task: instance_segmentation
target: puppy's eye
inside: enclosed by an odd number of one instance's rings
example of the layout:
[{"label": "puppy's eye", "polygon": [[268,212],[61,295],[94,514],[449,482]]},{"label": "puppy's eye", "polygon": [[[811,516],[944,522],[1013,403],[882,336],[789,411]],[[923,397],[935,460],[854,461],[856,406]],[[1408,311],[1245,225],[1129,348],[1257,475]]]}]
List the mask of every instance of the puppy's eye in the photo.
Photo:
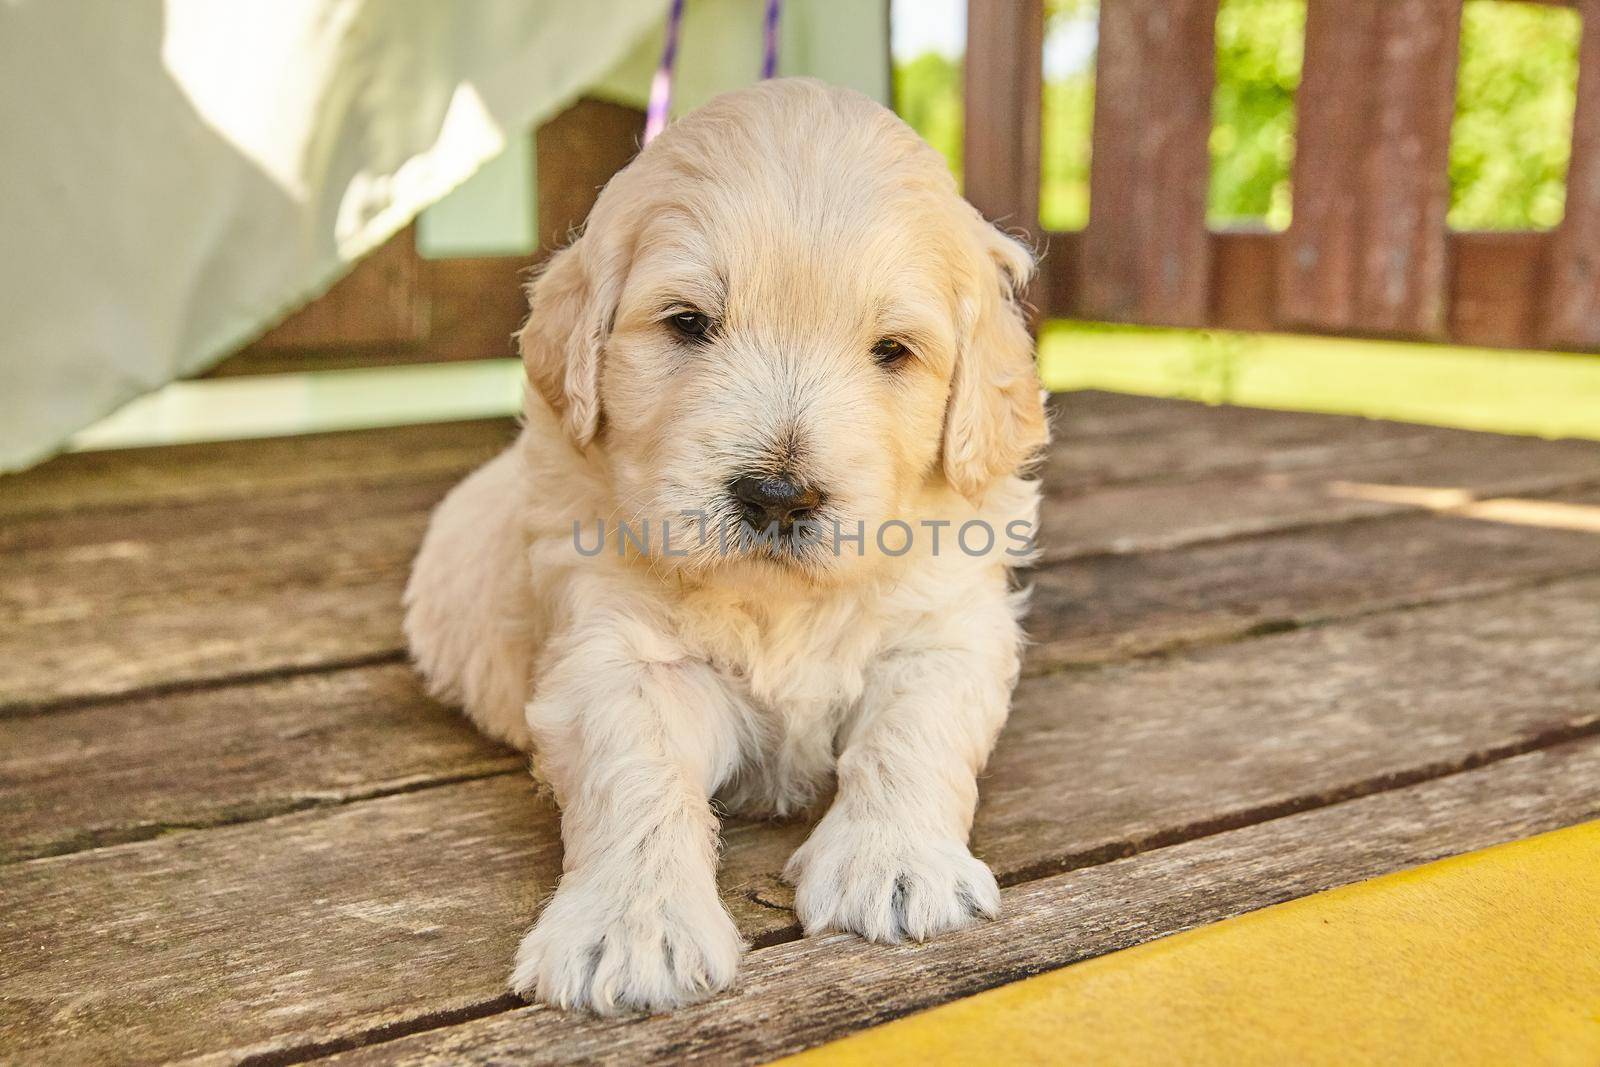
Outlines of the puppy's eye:
[{"label": "puppy's eye", "polygon": [[712,328],[711,318],[700,312],[691,310],[676,313],[668,317],[666,321],[671,328],[685,339],[697,342],[706,340]]},{"label": "puppy's eye", "polygon": [[881,338],[873,345],[871,352],[877,363],[881,366],[892,368],[901,364],[910,354],[910,350],[901,342],[891,338]]}]

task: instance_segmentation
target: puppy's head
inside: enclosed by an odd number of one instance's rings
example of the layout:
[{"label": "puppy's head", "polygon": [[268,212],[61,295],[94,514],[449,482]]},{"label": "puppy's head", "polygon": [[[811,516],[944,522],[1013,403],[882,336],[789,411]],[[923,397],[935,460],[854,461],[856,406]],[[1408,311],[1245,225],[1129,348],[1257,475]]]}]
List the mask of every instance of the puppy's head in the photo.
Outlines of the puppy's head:
[{"label": "puppy's head", "polygon": [[[579,449],[600,450],[612,476],[618,518],[673,526],[671,565],[702,568],[754,557],[825,582],[875,559],[874,531],[890,519],[916,523],[915,500],[941,482],[976,502],[996,479],[1013,474],[1045,441],[1045,421],[1031,343],[1016,296],[1033,268],[1028,250],[991,227],[959,195],[943,160],[893,114],[861,95],[805,80],[782,80],[727,94],[672,126],[604,189],[579,240],[555,256],[531,289],[532,311],[520,339],[530,381]],[[866,528],[866,551],[835,551],[835,531],[851,536]],[[778,543],[740,536],[746,527],[779,533]]]}]

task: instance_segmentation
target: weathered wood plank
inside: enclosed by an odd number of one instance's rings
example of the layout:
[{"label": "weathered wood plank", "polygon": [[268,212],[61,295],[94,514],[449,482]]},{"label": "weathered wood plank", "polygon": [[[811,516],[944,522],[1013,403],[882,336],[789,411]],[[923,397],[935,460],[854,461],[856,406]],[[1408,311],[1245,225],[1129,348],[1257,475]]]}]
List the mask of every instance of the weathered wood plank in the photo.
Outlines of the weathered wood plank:
[{"label": "weathered wood plank", "polygon": [[[403,470],[390,468],[390,483],[248,496],[13,521],[0,531],[0,611],[12,622],[0,634],[0,707],[34,707],[401,655],[398,597],[428,511],[458,473],[400,482]],[[1339,480],[1466,487],[1496,493],[1540,491],[1600,476],[1600,445],[1497,437],[1389,423],[1104,396],[1064,399],[1046,479],[1045,552],[1048,560],[1158,548],[1301,525],[1408,510],[1409,504],[1339,497],[1330,487]],[[379,459],[363,468],[364,450],[347,461],[311,452],[304,473],[327,471],[330,480],[384,476]],[[489,452],[475,440],[451,462]],[[247,490],[256,474],[247,463],[237,483]],[[177,471],[159,472],[181,488]],[[279,442],[262,449],[276,457]]]},{"label": "weathered wood plank", "polygon": [[1357,311],[1357,275],[1361,258],[1358,219],[1364,194],[1357,172],[1366,149],[1368,128],[1365,81],[1372,76],[1369,41],[1375,36],[1376,2],[1369,0],[1343,5],[1318,1],[1308,3],[1302,78],[1297,95],[1297,131],[1292,183],[1293,204],[1286,254],[1280,254],[1277,312],[1284,325],[1335,330],[1350,328]]},{"label": "weathered wood plank", "polygon": [[448,489],[454,477],[350,491],[304,492],[251,500],[212,501],[122,512],[97,511],[35,523],[17,522],[0,531],[0,613],[8,620],[0,635],[0,708],[26,708],[289,670],[318,668],[400,655],[400,593],[430,508]]},{"label": "weathered wood plank", "polygon": [[0,520],[8,526],[20,519],[80,512],[94,508],[144,508],[216,498],[241,499],[306,489],[330,490],[459,475],[484,462],[512,440],[515,430],[511,419],[488,419],[285,437],[64,454],[24,472],[0,476]]},{"label": "weathered wood plank", "polygon": [[1445,216],[1449,199],[1447,165],[1460,20],[1460,0],[1314,0],[1308,5],[1304,69],[1300,90],[1293,212],[1286,255],[1279,256],[1278,311],[1285,326],[1440,339],[1446,331],[1449,270]]},{"label": "weathered wood plank", "polygon": [[1036,235],[1040,230],[1038,202],[1040,157],[1044,6],[1042,0],[969,0],[967,7],[967,45],[965,59],[963,181],[965,195],[985,217],[1007,229]]},{"label": "weathered wood plank", "polygon": [[1453,265],[1450,304],[1450,339],[1459,344],[1510,347],[1538,347],[1539,341],[1537,322],[1544,283],[1544,256],[1553,236],[1546,233],[1524,232],[1453,233],[1449,242]]},{"label": "weathered wood plank", "polygon": [[[1205,218],[1210,169],[1208,151],[1215,72],[1214,38],[1217,0],[1103,0],[1100,17],[1088,224],[1083,237],[1079,314],[1087,318],[1195,327],[1206,322],[1210,301],[1210,245]],[[1037,165],[1027,173],[1036,182]]]},{"label": "weathered wood plank", "polygon": [[421,280],[422,267],[415,240],[415,223],[406,226],[366,255],[324,293],[266,332],[245,351],[271,349],[407,343],[424,336],[427,326],[426,305]]},{"label": "weathered wood plank", "polygon": [[1211,302],[1207,323],[1223,329],[1247,331],[1268,331],[1277,327],[1276,299],[1277,256],[1283,244],[1282,234],[1265,230],[1237,227],[1211,236],[1212,254],[1210,290]]},{"label": "weathered wood plank", "polygon": [[[24,472],[0,476],[0,519],[7,520],[101,507],[151,506],[216,497],[251,497],[261,493],[352,486],[464,472],[481,463],[510,441],[515,431],[510,419],[488,419],[285,437],[66,454]],[[1398,423],[1291,412],[1267,411],[1086,391],[1055,398],[1057,441],[1052,453],[1052,480],[1063,483],[1135,479],[1161,473],[1190,474],[1223,468],[1283,462],[1284,449],[1300,456],[1306,448],[1375,447],[1428,435],[1428,428]]]},{"label": "weathered wood plank", "polygon": [[176,831],[260,819],[313,807],[524,769],[526,759],[481,737],[461,715],[428,701],[412,668],[402,665],[291,677],[283,680],[0,721],[0,863],[149,838]]},{"label": "weathered wood plank", "polygon": [[[0,719],[0,862],[152,836],[170,827],[200,827],[517,768],[519,759],[477,739],[457,717],[425,699],[408,667],[402,665],[317,675]],[[1582,532],[1518,527],[1443,517],[1406,516],[1364,524],[1128,556],[1093,556],[1036,571],[1025,674],[1098,663],[1398,607],[1490,594],[1579,572],[1600,571],[1600,538]],[[370,611],[390,632],[366,638],[399,643],[398,573],[372,586],[394,594]],[[335,615],[329,634],[369,621]],[[333,586],[329,602],[368,601]],[[1600,507],[1600,492],[1562,498]],[[259,622],[270,629],[272,598],[266,594]],[[230,603],[224,598],[217,609],[219,628]],[[240,656],[252,650],[241,634]],[[272,649],[288,660],[294,648]]]},{"label": "weathered wood plank", "polygon": [[1448,267],[1446,240],[1449,201],[1448,158],[1460,34],[1461,0],[1385,0],[1379,5],[1376,67],[1357,76],[1367,78],[1375,108],[1363,179],[1368,197],[1361,222],[1363,251],[1358,288],[1360,328],[1365,331],[1442,338],[1446,324]]},{"label": "weathered wood plank", "polygon": [[[1031,642],[1025,669],[1032,672],[1070,665],[1084,665],[1168,650],[1179,645],[1221,641],[1375,611],[1479,595],[1600,567],[1600,538],[1590,533],[1493,524],[1452,517],[1401,515],[1379,520],[1197,545],[1174,551],[1086,557],[1039,569],[1029,578],[1034,591],[1027,627]],[[1560,496],[1560,500],[1600,508],[1600,491]]]},{"label": "weathered wood plank", "polygon": [[1226,473],[1177,483],[1151,481],[1103,486],[1088,493],[1056,492],[1046,480],[1046,503],[1040,519],[1040,545],[1045,562],[1104,552],[1127,553],[1415,510],[1417,505],[1361,495],[1348,489],[1349,484],[1462,489],[1476,495],[1504,496],[1548,493],[1594,481],[1597,446],[1592,443],[1515,438],[1441,430],[1425,439],[1413,439],[1413,450],[1374,448],[1368,457],[1318,465]]},{"label": "weathered wood plank", "polygon": [[638,108],[585,97],[539,127],[535,134],[538,236],[541,249],[563,248],[574,231],[582,226],[602,187],[639,152],[646,116]]},{"label": "weathered wood plank", "polygon": [[1563,218],[1554,235],[1547,264],[1542,339],[1547,345],[1587,348],[1600,344],[1600,254],[1595,250],[1600,247],[1600,2],[1585,0],[1578,5],[1582,16],[1577,97]]},{"label": "weathered wood plank", "polygon": [[886,948],[843,936],[807,939],[753,953],[738,990],[712,1002],[648,1020],[603,1021],[530,1006],[336,1055],[329,1064],[635,1063],[665,1061],[764,1062],[885,1021],[1011,981],[1295,898],[1422,863],[1586,821],[1600,814],[1600,742],[1586,741],[1505,761],[1483,769],[1197,840],[1003,890],[1004,918],[921,946]]},{"label": "weathered wood plank", "polygon": [[536,254],[506,256],[450,257],[422,261],[421,275],[426,294],[428,328],[425,336],[405,344],[372,344],[278,348],[250,348],[217,364],[205,377],[228,377],[421,364],[453,361],[516,357],[513,336],[528,313],[522,284],[540,259]]},{"label": "weathered wood plank", "polygon": [[[554,813],[515,775],[0,868],[0,932],[9,949],[0,962],[1,1032],[7,1047],[32,1060],[158,1059],[230,1049],[284,1047],[357,1039],[377,1028],[495,1009],[509,953],[560,869]],[[986,777],[974,848],[1011,883],[1438,775],[1600,729],[1600,614],[1593,610],[1600,583],[1591,579],[1472,602],[1382,616],[1137,664],[1031,679],[1020,686],[1013,719]],[[762,944],[794,935],[777,871],[805,827],[737,824],[727,833],[722,886],[742,930]]]},{"label": "weathered wood plank", "polygon": [[1053,441],[1041,475],[1050,493],[1077,492],[1099,485],[1157,480],[1185,480],[1214,474],[1277,471],[1305,467],[1331,467],[1343,462],[1418,454],[1431,448],[1438,428],[1390,421],[1242,407],[1090,391],[1053,395],[1050,405]]},{"label": "weathered wood plank", "polygon": [[[1555,236],[1548,232],[1466,232],[1448,232],[1446,244],[1450,264],[1448,340],[1459,344],[1522,349],[1553,348],[1572,351],[1593,351],[1600,347],[1600,339],[1553,341],[1545,336],[1541,323],[1545,301],[1545,262]],[[1344,333],[1344,327],[1326,327],[1278,313],[1278,278],[1282,259],[1290,255],[1295,235],[1233,229],[1211,232],[1212,304],[1206,325],[1226,329],[1249,330],[1279,329],[1315,333]],[[1078,317],[1081,233],[1048,231],[1042,239],[1046,249],[1035,298],[1044,317]]]}]

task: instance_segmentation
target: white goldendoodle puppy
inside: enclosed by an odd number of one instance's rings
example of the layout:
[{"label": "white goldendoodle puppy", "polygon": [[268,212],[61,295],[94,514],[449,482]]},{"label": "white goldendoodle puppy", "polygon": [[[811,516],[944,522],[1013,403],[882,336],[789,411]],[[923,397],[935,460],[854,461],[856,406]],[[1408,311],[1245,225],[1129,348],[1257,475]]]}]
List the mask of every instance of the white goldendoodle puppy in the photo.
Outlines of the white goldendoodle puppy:
[{"label": "white goldendoodle puppy", "polygon": [[1021,472],[1046,441],[1045,411],[1018,292],[1031,271],[1031,255],[962,200],[942,159],[892,113],[861,95],[807,80],[781,80],[724,95],[671,127],[604,188],[582,234],[537,277],[520,343],[530,386],[519,440],[453,490],[434,514],[406,594],[409,647],[436,694],[461,705],[486,733],[530,752],[563,811],[564,876],[516,957],[512,987],[554,1005],[609,1011],[673,1008],[733,982],[744,943],[717,895],[718,803],[735,812],[781,815],[804,809],[833,785],[831,806],[786,867],[804,929],[852,931],[879,942],[926,938],[998,913],[997,882],[967,848],[980,770],[1005,719],[1019,664],[1021,598],[1010,590],[1007,568],[1025,560],[1040,494]]}]

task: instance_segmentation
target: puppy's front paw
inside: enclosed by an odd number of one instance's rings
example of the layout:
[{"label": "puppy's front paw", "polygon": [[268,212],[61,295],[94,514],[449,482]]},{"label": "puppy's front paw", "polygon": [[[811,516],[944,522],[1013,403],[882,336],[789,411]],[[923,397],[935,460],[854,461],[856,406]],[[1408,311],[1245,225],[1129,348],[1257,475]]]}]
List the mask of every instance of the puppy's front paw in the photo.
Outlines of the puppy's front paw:
[{"label": "puppy's front paw", "polygon": [[585,879],[579,882],[567,877],[519,948],[510,984],[513,991],[563,1009],[587,1008],[601,1014],[671,1010],[732,985],[744,944],[715,891],[669,895],[620,880]]},{"label": "puppy's front paw", "polygon": [[835,820],[831,812],[789,861],[784,877],[796,886],[795,910],[808,935],[828,930],[850,931],[877,942],[896,943],[908,938],[919,941],[972,924],[979,918],[997,918],[1000,911],[999,889],[989,868],[973,857],[964,842],[945,837],[920,838],[895,825],[879,821]]}]

